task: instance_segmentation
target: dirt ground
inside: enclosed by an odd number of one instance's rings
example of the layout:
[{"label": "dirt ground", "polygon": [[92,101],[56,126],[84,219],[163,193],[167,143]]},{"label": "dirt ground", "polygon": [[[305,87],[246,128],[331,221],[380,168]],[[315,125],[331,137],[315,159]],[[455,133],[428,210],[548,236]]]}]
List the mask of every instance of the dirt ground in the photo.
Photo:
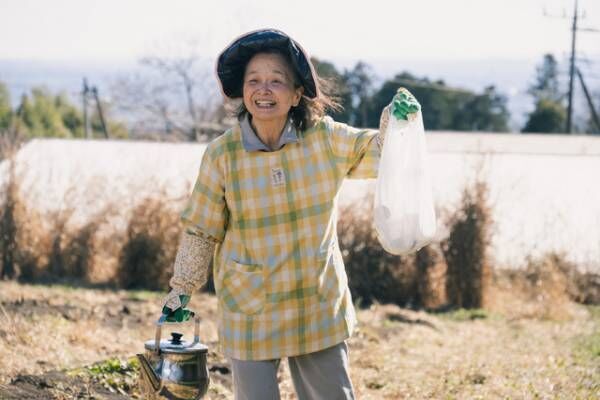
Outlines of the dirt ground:
[{"label": "dirt ground", "polygon": [[[600,307],[569,304],[567,318],[563,312],[560,319],[536,318],[527,313],[505,313],[479,310],[469,311],[461,310],[437,314],[379,305],[358,312],[360,327],[350,341],[351,373],[357,397],[365,399],[600,399]],[[161,293],[69,288],[65,286],[23,285],[12,282],[0,282],[0,399],[117,399],[138,398],[136,353],[143,351],[143,342],[153,337],[153,322],[157,317]],[[202,316],[201,340],[208,345],[211,383],[207,399],[231,399],[231,376],[227,360],[216,352],[215,298],[205,294],[196,294],[190,306]],[[280,385],[283,399],[296,399],[286,365],[282,363]],[[182,332],[190,336],[193,328],[188,325]]]}]

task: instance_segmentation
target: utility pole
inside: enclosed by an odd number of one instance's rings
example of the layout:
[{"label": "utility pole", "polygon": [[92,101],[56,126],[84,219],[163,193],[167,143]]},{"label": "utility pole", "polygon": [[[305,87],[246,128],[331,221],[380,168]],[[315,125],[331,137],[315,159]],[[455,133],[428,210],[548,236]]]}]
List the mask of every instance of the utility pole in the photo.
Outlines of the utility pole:
[{"label": "utility pole", "polygon": [[83,113],[85,137],[87,139],[91,139],[91,123],[90,118],[88,114],[88,96],[90,92],[90,89],[87,82],[87,78],[83,78],[83,89],[82,93],[83,99]]},{"label": "utility pole", "polygon": [[576,48],[576,35],[577,31],[578,11],[578,2],[579,1],[575,0],[575,7],[573,17],[572,27],[571,54],[570,58],[569,79],[568,104],[567,114],[566,129],[566,133],[570,134],[572,128],[573,94],[573,85],[575,72]]},{"label": "utility pole", "polygon": [[96,86],[89,86],[86,78],[83,79],[83,89],[82,93],[83,99],[83,113],[85,136],[86,139],[92,139],[91,118],[88,112],[88,96],[93,96],[93,99],[96,103],[97,110],[101,125],[106,139],[108,139],[109,135],[108,128],[106,124],[103,111],[102,106],[100,102],[98,94],[98,90]]},{"label": "utility pole", "polygon": [[[577,73],[579,77],[586,97],[588,96],[583,77],[577,66],[577,52],[576,47],[577,31],[600,32],[600,30],[591,28],[580,28],[578,25],[580,15],[578,7],[578,0],[575,0],[574,5],[574,10],[572,18],[571,31],[571,49],[569,61],[569,82],[568,97],[567,116],[565,130],[566,133],[570,134],[572,130],[573,112],[574,83]],[[553,17],[547,14],[544,9],[544,15],[546,16]],[[564,11],[562,18],[566,18]],[[595,114],[595,110],[592,110],[592,114]],[[583,19],[585,16],[585,11],[582,17]]]}]

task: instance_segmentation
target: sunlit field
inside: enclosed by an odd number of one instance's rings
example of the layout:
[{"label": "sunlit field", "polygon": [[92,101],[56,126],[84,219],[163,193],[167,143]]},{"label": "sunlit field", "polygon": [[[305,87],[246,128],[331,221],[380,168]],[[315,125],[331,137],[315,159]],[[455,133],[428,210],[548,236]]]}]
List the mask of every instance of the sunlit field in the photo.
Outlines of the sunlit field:
[{"label": "sunlit field", "polygon": [[[522,313],[528,306],[506,296],[512,308],[502,313],[477,309],[435,313],[416,311],[390,305],[374,305],[358,312],[360,327],[350,341],[351,375],[359,399],[595,399],[600,391],[600,308],[564,303],[554,319],[551,314]],[[143,342],[153,337],[153,322],[156,317],[161,294],[149,292],[77,289],[61,286],[22,285],[4,281],[0,285],[0,350],[3,359],[0,375],[0,399],[65,399],[80,398],[115,399],[138,398],[135,353],[143,351]],[[211,384],[207,399],[232,399],[229,363],[216,352],[215,298],[207,293],[193,296],[191,307],[202,316],[201,340],[209,346],[209,367],[211,371]],[[295,399],[289,373],[282,362],[280,385],[283,399]],[[187,335],[191,334],[191,326],[177,328]]]}]

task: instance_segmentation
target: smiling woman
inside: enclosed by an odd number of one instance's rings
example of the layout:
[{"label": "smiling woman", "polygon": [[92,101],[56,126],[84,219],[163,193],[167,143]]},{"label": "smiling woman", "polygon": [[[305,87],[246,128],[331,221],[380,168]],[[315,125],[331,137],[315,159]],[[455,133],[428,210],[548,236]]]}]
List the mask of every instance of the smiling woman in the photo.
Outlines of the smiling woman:
[{"label": "smiling woman", "polygon": [[[236,399],[279,399],[277,371],[281,358],[287,357],[298,399],[354,399],[348,368],[348,350],[345,342],[354,330],[356,319],[336,231],[338,193],[344,178],[376,178],[389,108],[382,110],[382,128],[378,131],[356,129],[325,116],[325,109],[336,105],[322,90],[321,82],[308,56],[299,44],[281,31],[267,29],[247,33],[234,41],[218,56],[217,73],[224,95],[232,99],[243,99],[238,114],[238,124],[207,145],[193,193],[181,217],[185,227],[170,283],[172,290],[164,301],[164,319],[178,321],[189,317],[185,307],[193,291],[205,282],[209,256],[213,254],[213,276],[219,304],[219,338],[221,350],[231,361]],[[393,116],[402,120],[420,109],[411,93],[403,92],[405,97],[393,97],[400,104]]]}]

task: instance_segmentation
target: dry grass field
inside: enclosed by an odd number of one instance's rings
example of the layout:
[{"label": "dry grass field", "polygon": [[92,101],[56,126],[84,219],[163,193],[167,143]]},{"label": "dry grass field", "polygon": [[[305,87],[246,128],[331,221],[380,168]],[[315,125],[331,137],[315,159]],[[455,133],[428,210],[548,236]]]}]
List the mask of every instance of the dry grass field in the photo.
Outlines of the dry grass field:
[{"label": "dry grass field", "polygon": [[[460,310],[441,313],[430,313],[377,304],[358,311],[360,327],[350,341],[351,372],[358,399],[600,399],[600,307],[569,303],[528,302],[499,288],[496,292],[495,305],[485,310]],[[25,285],[14,282],[0,282],[0,399],[117,399],[136,398],[137,364],[132,356],[143,350],[143,342],[153,336],[152,322],[157,316],[161,294],[154,292],[72,288],[64,286]],[[231,377],[227,361],[216,352],[216,298],[207,294],[196,294],[190,306],[202,316],[201,338],[210,348],[211,385],[207,399],[231,399]],[[280,387],[284,399],[295,399],[288,370],[282,362]],[[182,331],[190,336],[192,329],[189,325]]]},{"label": "dry grass field", "polygon": [[[498,270],[489,257],[489,247],[494,221],[484,182],[465,189],[459,208],[443,212],[448,234],[444,239],[404,258],[384,253],[372,228],[369,198],[341,209],[337,230],[351,289],[358,306],[359,329],[349,341],[352,377],[358,399],[600,399],[600,274],[583,272],[562,253],[550,253],[531,259],[523,269]],[[140,199],[120,225],[110,221],[116,209],[106,209],[81,225],[73,223],[74,207],[66,204],[61,212],[44,215],[26,206],[20,194],[18,177],[13,177],[0,192],[0,251],[3,261],[0,271],[0,399],[115,399],[140,398],[137,385],[138,364],[134,354],[144,351],[144,342],[152,338],[163,292],[140,289],[166,289],[182,229],[178,215],[165,195]],[[207,399],[232,399],[231,374],[228,361],[217,352],[216,297],[205,293],[196,293],[190,306],[202,317],[201,340],[208,345],[211,382]],[[295,399],[288,370],[282,362],[280,385],[283,399]],[[190,337],[191,325],[175,328]]]}]

